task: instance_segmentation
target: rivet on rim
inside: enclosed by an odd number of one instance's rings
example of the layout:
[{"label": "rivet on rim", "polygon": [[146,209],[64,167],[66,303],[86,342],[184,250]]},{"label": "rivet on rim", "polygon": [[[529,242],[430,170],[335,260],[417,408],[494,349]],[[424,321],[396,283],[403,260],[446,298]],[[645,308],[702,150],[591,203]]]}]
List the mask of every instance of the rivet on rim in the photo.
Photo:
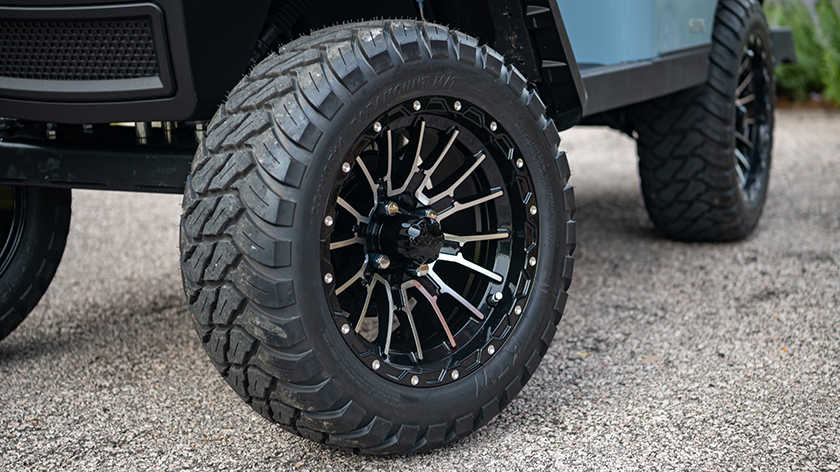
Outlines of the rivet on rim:
[{"label": "rivet on rim", "polygon": [[454,107],[455,111],[460,111],[462,107],[461,103],[460,101],[456,101],[454,104]]},{"label": "rivet on rim", "polygon": [[381,365],[379,360],[374,360],[371,365],[374,371],[379,369]]},{"label": "rivet on rim", "polygon": [[324,282],[328,284],[330,284],[333,282],[334,278],[332,274],[330,273],[326,273],[324,276]]},{"label": "rivet on rim", "polygon": [[460,375],[458,370],[453,370],[451,373],[451,377],[453,380],[457,380],[459,378],[459,374]]},{"label": "rivet on rim", "polygon": [[532,215],[536,215],[537,213],[537,207],[533,205],[529,208],[529,213]]},{"label": "rivet on rim", "polygon": [[326,216],[324,220],[324,224],[329,227],[330,227],[334,224],[334,220],[333,217],[328,215],[329,216]]},{"label": "rivet on rim", "polygon": [[344,173],[348,173],[351,171],[352,167],[350,163],[346,162],[345,161],[342,165],[342,170]]},{"label": "rivet on rim", "polygon": [[414,101],[413,104],[413,108],[415,111],[419,111],[421,108],[421,103],[418,101]]},{"label": "rivet on rim", "polygon": [[516,166],[517,168],[521,168],[524,166],[524,162],[522,158],[518,158],[516,161]]},{"label": "rivet on rim", "polygon": [[537,261],[536,257],[533,257],[533,256],[529,258],[529,265],[531,266],[535,266]]},{"label": "rivet on rim", "polygon": [[487,351],[489,355],[493,355],[495,352],[495,347],[496,346],[490,345],[487,347]]},{"label": "rivet on rim", "polygon": [[412,376],[410,381],[413,386],[414,386],[418,385],[420,380],[418,376],[417,375],[413,375],[415,376]]},{"label": "rivet on rim", "polygon": [[516,315],[520,315],[522,312],[522,307],[517,305],[514,309],[514,312]]},{"label": "rivet on rim", "polygon": [[490,130],[495,132],[496,131],[498,127],[496,122],[491,122],[489,126]]},{"label": "rivet on rim", "polygon": [[348,324],[344,324],[341,328],[341,332],[344,334],[349,334],[351,330],[350,326]]},{"label": "rivet on rim", "polygon": [[379,132],[382,130],[382,127],[380,123],[379,122],[375,122],[373,126],[374,131],[378,133]]}]

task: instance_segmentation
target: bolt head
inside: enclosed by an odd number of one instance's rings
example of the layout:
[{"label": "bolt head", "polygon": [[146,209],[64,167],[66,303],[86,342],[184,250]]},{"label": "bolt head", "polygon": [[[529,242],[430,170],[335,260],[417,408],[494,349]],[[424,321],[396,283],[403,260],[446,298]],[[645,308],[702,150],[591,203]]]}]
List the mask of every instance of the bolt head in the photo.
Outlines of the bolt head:
[{"label": "bolt head", "polygon": [[458,370],[453,370],[451,373],[451,377],[453,380],[457,380],[458,379],[460,375]]},{"label": "bolt head", "polygon": [[490,130],[495,132],[497,130],[498,126],[496,122],[491,122],[489,126]]},{"label": "bolt head", "polygon": [[323,278],[325,283],[327,284],[331,284],[334,280],[334,278],[332,274],[330,273],[326,273]]},{"label": "bolt head", "polygon": [[393,202],[387,202],[385,206],[386,213],[390,216],[393,216],[399,213],[399,207],[397,203]]},{"label": "bolt head", "polygon": [[345,174],[350,172],[352,167],[350,163],[346,162],[345,161],[342,165],[342,170]]},{"label": "bolt head", "polygon": [[415,376],[412,376],[410,381],[413,386],[414,386],[418,385],[420,380],[418,376],[417,375],[413,375]]},{"label": "bolt head", "polygon": [[348,324],[344,324],[341,328],[341,332],[344,334],[349,334],[351,330],[350,326]]},{"label": "bolt head", "polygon": [[461,103],[460,101],[456,101],[454,104],[454,107],[455,111],[460,111],[462,107]]},{"label": "bolt head", "polygon": [[390,260],[388,256],[384,255],[374,255],[372,259],[375,266],[380,269],[387,269],[390,265]]},{"label": "bolt head", "polygon": [[536,215],[537,213],[537,207],[533,205],[529,208],[529,213],[532,215]]},{"label": "bolt head", "polygon": [[382,127],[380,123],[379,122],[375,122],[373,126],[374,131],[378,133],[379,132],[382,130]]},{"label": "bolt head", "polygon": [[410,269],[409,268],[410,273],[416,276],[425,276],[429,273],[429,268],[428,264],[422,264],[418,266]]},{"label": "bolt head", "polygon": [[493,355],[495,352],[495,346],[491,345],[487,347],[487,351],[489,355]]},{"label": "bolt head", "polygon": [[529,265],[531,266],[535,266],[537,261],[536,257],[533,257],[533,256],[529,258]]},{"label": "bolt head", "polygon": [[378,360],[374,360],[371,365],[371,366],[373,369],[374,370],[378,370],[381,366],[380,361]]},{"label": "bolt head", "polygon": [[524,165],[524,161],[522,158],[518,158],[516,161],[516,167],[518,168],[522,168]]},{"label": "bolt head", "polygon": [[493,300],[497,302],[501,301],[503,297],[503,293],[500,291],[493,294]]},{"label": "bolt head", "polygon": [[421,103],[418,101],[414,101],[413,104],[413,108],[415,111],[419,111],[421,108]]},{"label": "bolt head", "polygon": [[521,314],[523,310],[521,306],[516,306],[514,309],[514,313],[517,315],[519,315]]},{"label": "bolt head", "polygon": [[334,220],[333,217],[328,215],[329,216],[326,216],[324,220],[324,224],[329,227],[330,227],[334,224]]}]

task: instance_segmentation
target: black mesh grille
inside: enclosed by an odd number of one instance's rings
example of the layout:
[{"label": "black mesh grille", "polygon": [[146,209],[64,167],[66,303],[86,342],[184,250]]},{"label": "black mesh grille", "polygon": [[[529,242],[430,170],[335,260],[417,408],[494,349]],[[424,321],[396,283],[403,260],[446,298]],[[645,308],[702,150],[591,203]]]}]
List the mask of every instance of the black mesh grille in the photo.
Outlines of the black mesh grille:
[{"label": "black mesh grille", "polygon": [[50,80],[105,80],[139,78],[159,75],[160,71],[154,45],[151,22],[147,17],[132,20],[62,21],[0,20],[0,76],[5,77]]}]

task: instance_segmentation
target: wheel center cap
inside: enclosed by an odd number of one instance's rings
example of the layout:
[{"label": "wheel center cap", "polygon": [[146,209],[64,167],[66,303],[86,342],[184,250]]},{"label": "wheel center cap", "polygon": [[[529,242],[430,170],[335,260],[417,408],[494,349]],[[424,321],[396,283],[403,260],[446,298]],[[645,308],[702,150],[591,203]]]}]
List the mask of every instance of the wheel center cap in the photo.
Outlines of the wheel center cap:
[{"label": "wheel center cap", "polygon": [[444,236],[439,224],[434,218],[407,215],[395,215],[397,216],[383,218],[377,232],[376,241],[381,251],[393,259],[416,264],[428,264],[436,260],[444,243]]}]

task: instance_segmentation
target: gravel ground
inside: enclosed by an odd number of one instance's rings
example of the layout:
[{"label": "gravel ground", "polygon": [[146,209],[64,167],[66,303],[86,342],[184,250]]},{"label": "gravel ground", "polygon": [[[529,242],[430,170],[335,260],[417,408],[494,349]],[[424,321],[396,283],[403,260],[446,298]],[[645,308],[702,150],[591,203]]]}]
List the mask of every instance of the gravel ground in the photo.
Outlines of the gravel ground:
[{"label": "gravel ground", "polygon": [[539,371],[511,405],[490,424],[463,441],[431,453],[388,459],[345,454],[292,436],[253,413],[223,381],[205,357],[188,320],[178,270],[177,227],[180,197],[79,191],[74,193],[74,220],[64,260],[48,293],[19,329],[0,344],[0,470],[178,470],[182,469],[307,470],[689,470],[784,469],[833,470],[840,468],[840,205],[840,113],[780,111],[769,203],[757,232],[746,241],[733,244],[682,244],[657,236],[641,202],[632,140],[610,130],[580,128],[563,133],[577,188],[579,239],[575,277],[565,317]]}]

